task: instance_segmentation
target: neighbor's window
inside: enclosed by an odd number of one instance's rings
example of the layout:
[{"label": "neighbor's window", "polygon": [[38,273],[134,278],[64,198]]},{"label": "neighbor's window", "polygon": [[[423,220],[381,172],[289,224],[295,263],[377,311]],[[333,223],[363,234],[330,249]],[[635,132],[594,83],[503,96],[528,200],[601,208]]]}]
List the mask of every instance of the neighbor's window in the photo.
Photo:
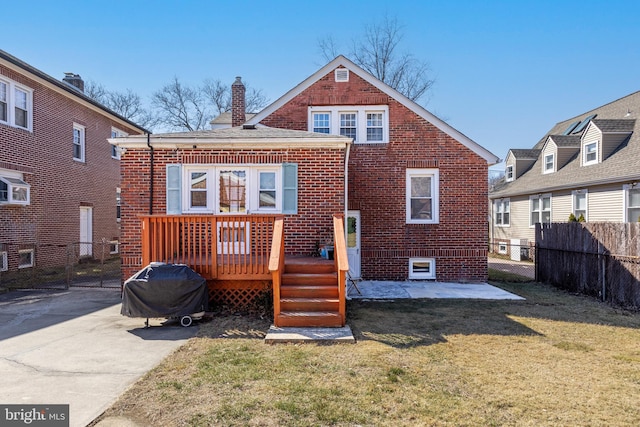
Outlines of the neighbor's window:
[{"label": "neighbor's window", "polygon": [[[111,138],[124,137],[128,136],[126,133],[118,129],[114,128],[112,128],[111,133]],[[119,148],[112,144],[111,149],[111,157],[115,159],[120,159],[120,156],[121,157]]]},{"label": "neighbor's window", "polygon": [[0,122],[16,127],[22,128],[30,131],[32,127],[33,101],[33,93],[31,89],[13,81],[3,77],[0,81]]},{"label": "neighbor's window", "polygon": [[116,218],[117,222],[121,222],[121,188],[117,186],[116,191]]},{"label": "neighbor's window", "polygon": [[506,242],[499,242],[498,245],[498,253],[503,255],[508,253],[508,243]]},{"label": "neighbor's window", "polygon": [[386,143],[389,139],[388,110],[388,106],[384,105],[377,106],[366,106],[314,107],[309,107],[309,123],[308,130],[313,132],[347,136],[353,138],[356,143]]},{"label": "neighbor's window", "polygon": [[513,170],[513,165],[510,165],[506,167],[505,173],[506,181],[508,182],[513,181],[514,177]]},{"label": "neighbor's window", "polygon": [[85,162],[85,127],[81,125],[73,123],[73,159],[78,161]]},{"label": "neighbor's window", "polygon": [[438,169],[406,169],[406,223],[439,223],[439,173]]},{"label": "neighbor's window", "polygon": [[572,197],[573,213],[576,219],[579,219],[581,215],[582,215],[586,222],[587,219],[587,190],[576,190],[572,192]]},{"label": "neighbor's window", "polygon": [[542,195],[540,196],[530,196],[530,226],[533,227],[537,223],[551,223],[551,195]]},{"label": "neighbor's window", "polygon": [[431,258],[410,258],[409,263],[409,279],[436,279],[435,270],[435,259]]},{"label": "neighbor's window", "polygon": [[549,154],[544,157],[544,173],[549,173],[554,171],[554,154]]},{"label": "neighbor's window", "polygon": [[506,226],[510,226],[510,199],[505,199],[501,200],[495,200],[495,225],[504,227]]},{"label": "neighbor's window", "polygon": [[584,147],[584,154],[583,165],[587,165],[597,163],[597,148],[598,144],[597,142],[593,142],[593,143],[586,144]]},{"label": "neighbor's window", "polygon": [[632,186],[627,186],[626,191],[626,204],[627,208],[626,210],[627,222],[640,222],[640,187]]},{"label": "neighbor's window", "polygon": [[22,250],[19,250],[19,264],[18,268],[24,268],[33,267],[35,262],[34,257],[34,250],[32,249],[26,249]]},{"label": "neighbor's window", "polygon": [[7,252],[5,251],[0,251],[0,271],[7,271],[8,269],[8,261]]},{"label": "neighbor's window", "polygon": [[30,185],[25,182],[15,174],[11,176],[7,176],[3,174],[0,177],[0,204],[7,204],[26,205],[30,204]]}]

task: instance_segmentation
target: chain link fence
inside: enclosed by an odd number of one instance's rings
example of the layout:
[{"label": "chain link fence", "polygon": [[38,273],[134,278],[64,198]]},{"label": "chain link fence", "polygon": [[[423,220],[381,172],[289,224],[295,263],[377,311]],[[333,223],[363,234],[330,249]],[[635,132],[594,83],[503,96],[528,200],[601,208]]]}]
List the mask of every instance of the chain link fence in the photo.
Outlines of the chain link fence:
[{"label": "chain link fence", "polygon": [[68,289],[72,287],[88,287],[121,288],[121,266],[118,242],[104,239],[97,242],[77,242],[66,245],[49,244],[45,245],[0,243],[0,287],[11,289]]},{"label": "chain link fence", "polygon": [[498,277],[507,276],[512,280],[531,281],[535,280],[535,266],[536,250],[535,246],[530,244],[526,241],[520,241],[516,242],[508,241],[492,241],[489,246],[488,266],[490,271],[490,277]]}]

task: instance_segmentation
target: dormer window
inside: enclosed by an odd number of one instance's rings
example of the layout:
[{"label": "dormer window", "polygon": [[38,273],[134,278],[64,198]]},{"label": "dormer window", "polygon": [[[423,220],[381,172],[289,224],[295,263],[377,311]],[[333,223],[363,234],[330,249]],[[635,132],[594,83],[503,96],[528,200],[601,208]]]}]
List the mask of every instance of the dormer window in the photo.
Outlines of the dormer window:
[{"label": "dormer window", "polygon": [[599,163],[598,162],[597,152],[598,148],[598,141],[584,145],[583,160],[583,165],[587,165]]},{"label": "dormer window", "polygon": [[507,182],[513,181],[514,180],[514,176],[513,165],[509,165],[506,167],[505,174],[505,178]]},{"label": "dormer window", "polygon": [[544,160],[543,171],[545,173],[549,173],[554,172],[554,161],[555,157],[554,154],[549,154],[544,156]]}]

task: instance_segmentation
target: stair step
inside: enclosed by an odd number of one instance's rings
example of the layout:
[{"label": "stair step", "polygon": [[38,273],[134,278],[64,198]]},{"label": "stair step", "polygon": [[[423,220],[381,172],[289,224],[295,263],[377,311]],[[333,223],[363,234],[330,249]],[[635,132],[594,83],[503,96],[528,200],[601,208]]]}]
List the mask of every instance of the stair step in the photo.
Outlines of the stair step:
[{"label": "stair step", "polygon": [[281,298],[281,311],[289,311],[314,312],[339,311],[339,299],[329,298]]},{"label": "stair step", "polygon": [[339,295],[337,283],[332,286],[300,285],[284,285],[280,287],[280,293],[281,299],[284,298],[337,298]]},{"label": "stair step", "polygon": [[285,266],[284,273],[331,273],[335,272],[335,266],[334,261],[321,258],[307,257],[287,257],[285,260]]},{"label": "stair step", "polygon": [[344,324],[342,317],[338,312],[329,311],[325,312],[310,312],[298,311],[292,312],[283,310],[275,321],[277,327],[342,327]]},{"label": "stair step", "polygon": [[319,274],[297,273],[286,273],[282,275],[282,285],[332,285],[337,286],[337,273],[323,273]]}]

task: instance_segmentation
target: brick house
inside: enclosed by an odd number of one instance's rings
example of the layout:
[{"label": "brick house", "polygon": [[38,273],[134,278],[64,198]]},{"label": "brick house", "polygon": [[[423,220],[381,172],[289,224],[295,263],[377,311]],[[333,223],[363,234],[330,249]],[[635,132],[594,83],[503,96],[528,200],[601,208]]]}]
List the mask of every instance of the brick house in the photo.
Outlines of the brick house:
[{"label": "brick house", "polygon": [[[123,233],[122,237],[123,277],[127,277],[148,261],[180,261],[192,264],[210,279],[211,294],[217,296],[221,281],[237,281],[241,276],[228,270],[222,255],[232,256],[231,264],[263,264],[275,251],[260,252],[258,247],[275,241],[276,229],[268,229],[266,242],[260,243],[254,219],[264,215],[283,220],[285,265],[293,256],[318,254],[318,248],[335,249],[337,274],[343,254],[352,278],[379,280],[429,279],[434,280],[479,282],[487,280],[487,168],[498,160],[496,156],[387,85],[367,73],[341,55],[246,122],[243,86],[239,77],[233,85],[232,127],[192,132],[129,137],[110,141],[125,150],[122,160]],[[252,276],[268,288],[280,278],[272,275],[278,259],[267,270],[253,271]],[[283,283],[296,273],[298,266],[284,266]],[[296,281],[308,280],[301,272]],[[282,304],[293,304],[286,296]],[[341,237],[336,229],[346,228]],[[347,218],[342,224],[334,218]]]},{"label": "brick house", "polygon": [[[48,267],[65,265],[67,259],[66,246],[71,243],[99,241],[104,238],[110,240],[119,238],[117,195],[120,180],[119,167],[119,152],[106,141],[112,136],[140,134],[146,131],[83,94],[84,84],[80,76],[68,73],[63,81],[57,80],[0,49],[0,174],[0,271],[13,271],[31,266]],[[81,255],[90,256],[93,250],[91,244],[80,245]]]}]

